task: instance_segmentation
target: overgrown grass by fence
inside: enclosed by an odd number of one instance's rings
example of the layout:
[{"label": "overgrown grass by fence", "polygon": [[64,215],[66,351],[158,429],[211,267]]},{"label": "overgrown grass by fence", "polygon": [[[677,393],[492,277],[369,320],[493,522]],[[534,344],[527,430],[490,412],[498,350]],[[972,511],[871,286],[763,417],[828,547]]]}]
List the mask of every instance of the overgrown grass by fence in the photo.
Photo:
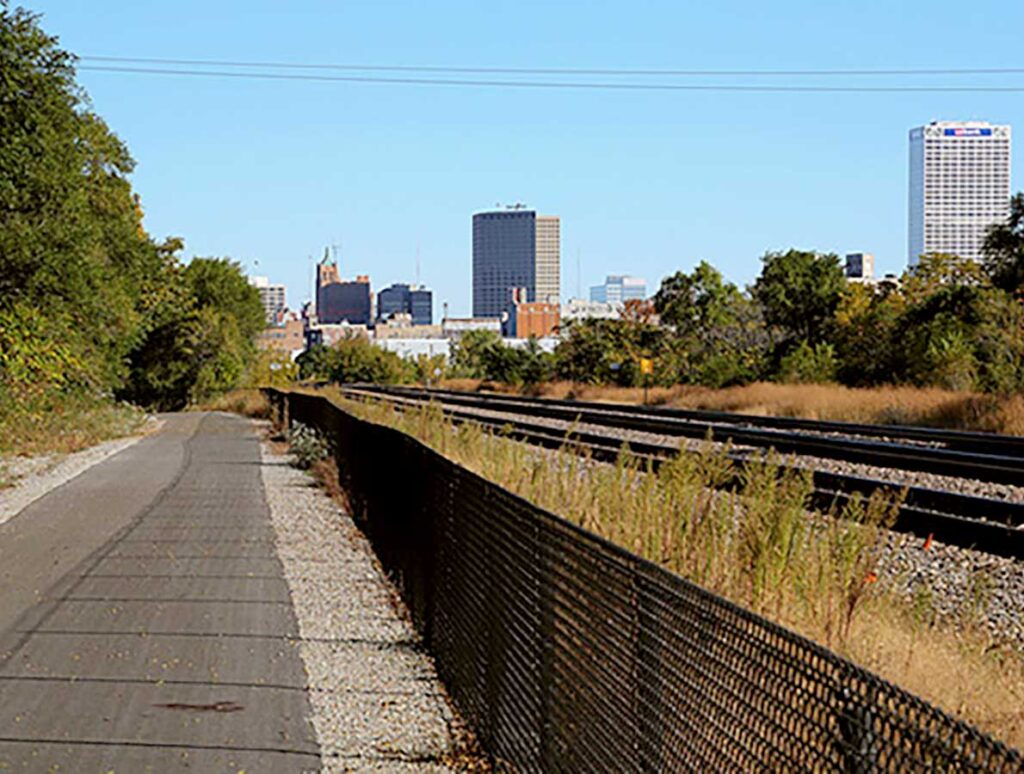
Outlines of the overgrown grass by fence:
[{"label": "overgrown grass by fence", "polygon": [[395,576],[457,705],[491,753],[526,770],[634,770],[804,768],[901,770],[921,767],[1017,770],[1024,762],[1020,755],[817,645],[542,510],[458,466],[404,434],[357,419],[319,396],[273,393],[274,403],[292,418],[317,429],[331,441],[347,493],[385,568]]}]

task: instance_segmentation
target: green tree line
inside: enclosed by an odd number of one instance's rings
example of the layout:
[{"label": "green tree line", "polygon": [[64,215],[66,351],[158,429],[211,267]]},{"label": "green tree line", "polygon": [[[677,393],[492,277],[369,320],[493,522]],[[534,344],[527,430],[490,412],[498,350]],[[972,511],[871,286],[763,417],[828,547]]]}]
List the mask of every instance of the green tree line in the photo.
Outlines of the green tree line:
[{"label": "green tree line", "polygon": [[141,208],[128,180],[135,164],[126,147],[94,111],[75,79],[74,57],[42,30],[37,16],[0,0],[0,411],[41,410],[67,396],[119,397],[153,408],[176,408],[238,383],[254,351],[253,338],[263,325],[258,292],[249,286],[238,265],[224,259],[195,259],[185,266],[178,256],[183,246],[180,239],[154,240],[143,230]]},{"label": "green tree line", "polygon": [[[476,332],[466,336],[455,348],[446,375],[529,385],[552,379],[624,386],[689,384],[722,387],[764,380],[787,382],[836,382],[852,386],[904,384],[1007,394],[1024,391],[1024,193],[1012,198],[1010,219],[990,230],[985,242],[984,263],[941,254],[924,255],[900,277],[869,284],[848,282],[837,255],[797,250],[766,253],[758,279],[744,290],[729,282],[710,264],[702,261],[690,272],[679,271],[664,279],[652,302],[628,302],[620,319],[573,320],[564,326],[554,354],[544,353],[534,344],[524,349],[507,348],[495,334]],[[653,360],[653,374],[641,374],[641,359]]]}]

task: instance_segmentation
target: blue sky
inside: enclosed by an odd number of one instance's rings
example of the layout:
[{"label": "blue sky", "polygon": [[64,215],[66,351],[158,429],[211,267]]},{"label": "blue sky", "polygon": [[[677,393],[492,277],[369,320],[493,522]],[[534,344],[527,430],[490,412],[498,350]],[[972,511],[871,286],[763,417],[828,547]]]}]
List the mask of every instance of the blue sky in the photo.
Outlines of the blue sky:
[{"label": "blue sky", "polygon": [[[79,76],[97,110],[128,144],[139,164],[133,182],[142,197],[150,233],[185,237],[188,255],[228,255],[288,286],[291,305],[308,296],[309,256],[320,257],[326,244],[339,244],[342,275],[370,274],[376,290],[394,281],[413,281],[419,249],[422,281],[434,289],[436,312],[448,300],[453,315],[469,313],[471,289],[471,213],[501,203],[521,202],[562,218],[563,298],[576,293],[579,254],[583,292],[609,273],[639,273],[653,290],[664,275],[708,259],[738,284],[753,280],[765,250],[793,248],[874,252],[881,271],[901,271],[906,259],[907,130],[933,119],[986,119],[1024,129],[1024,93],[870,94],[574,91],[210,79],[82,71]],[[687,69],[1021,68],[1024,3],[998,2],[684,2],[661,0],[514,3],[264,0],[159,3],[45,1],[28,3],[66,48],[80,55],[386,65]],[[972,79],[948,76],[843,79],[844,84],[960,85],[983,82],[1024,86],[1024,75]],[[1014,190],[1024,187],[1020,152],[1014,162]],[[691,79],[701,83],[752,83],[749,78]],[[765,82],[814,85],[822,80],[782,78]]]}]

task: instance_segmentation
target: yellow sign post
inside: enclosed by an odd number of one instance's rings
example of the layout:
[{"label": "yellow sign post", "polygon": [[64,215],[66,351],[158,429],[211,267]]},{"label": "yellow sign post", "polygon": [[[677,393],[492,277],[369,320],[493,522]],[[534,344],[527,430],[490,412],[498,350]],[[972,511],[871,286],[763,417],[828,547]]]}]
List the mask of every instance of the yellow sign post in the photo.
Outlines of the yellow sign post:
[{"label": "yellow sign post", "polygon": [[650,378],[654,371],[653,364],[653,359],[646,357],[642,357],[639,359],[640,371],[643,376],[644,391],[643,404],[645,407],[648,403],[648,390]]}]

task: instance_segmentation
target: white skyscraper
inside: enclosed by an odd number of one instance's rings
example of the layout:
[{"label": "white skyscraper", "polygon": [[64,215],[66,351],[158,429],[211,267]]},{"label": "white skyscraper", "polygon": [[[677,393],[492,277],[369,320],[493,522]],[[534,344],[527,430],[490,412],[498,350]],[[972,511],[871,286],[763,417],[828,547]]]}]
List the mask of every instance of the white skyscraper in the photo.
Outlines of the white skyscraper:
[{"label": "white skyscraper", "polygon": [[1009,125],[993,125],[986,122],[949,122],[939,121],[910,131],[909,264],[914,265],[921,254],[945,253],[976,260],[982,259],[982,247],[988,227],[1008,218],[1010,195],[1011,130]]},{"label": "white skyscraper", "polygon": [[286,287],[281,284],[271,284],[268,278],[263,276],[249,276],[249,283],[259,291],[261,302],[263,306],[267,323],[272,325],[278,312],[286,308]]}]

